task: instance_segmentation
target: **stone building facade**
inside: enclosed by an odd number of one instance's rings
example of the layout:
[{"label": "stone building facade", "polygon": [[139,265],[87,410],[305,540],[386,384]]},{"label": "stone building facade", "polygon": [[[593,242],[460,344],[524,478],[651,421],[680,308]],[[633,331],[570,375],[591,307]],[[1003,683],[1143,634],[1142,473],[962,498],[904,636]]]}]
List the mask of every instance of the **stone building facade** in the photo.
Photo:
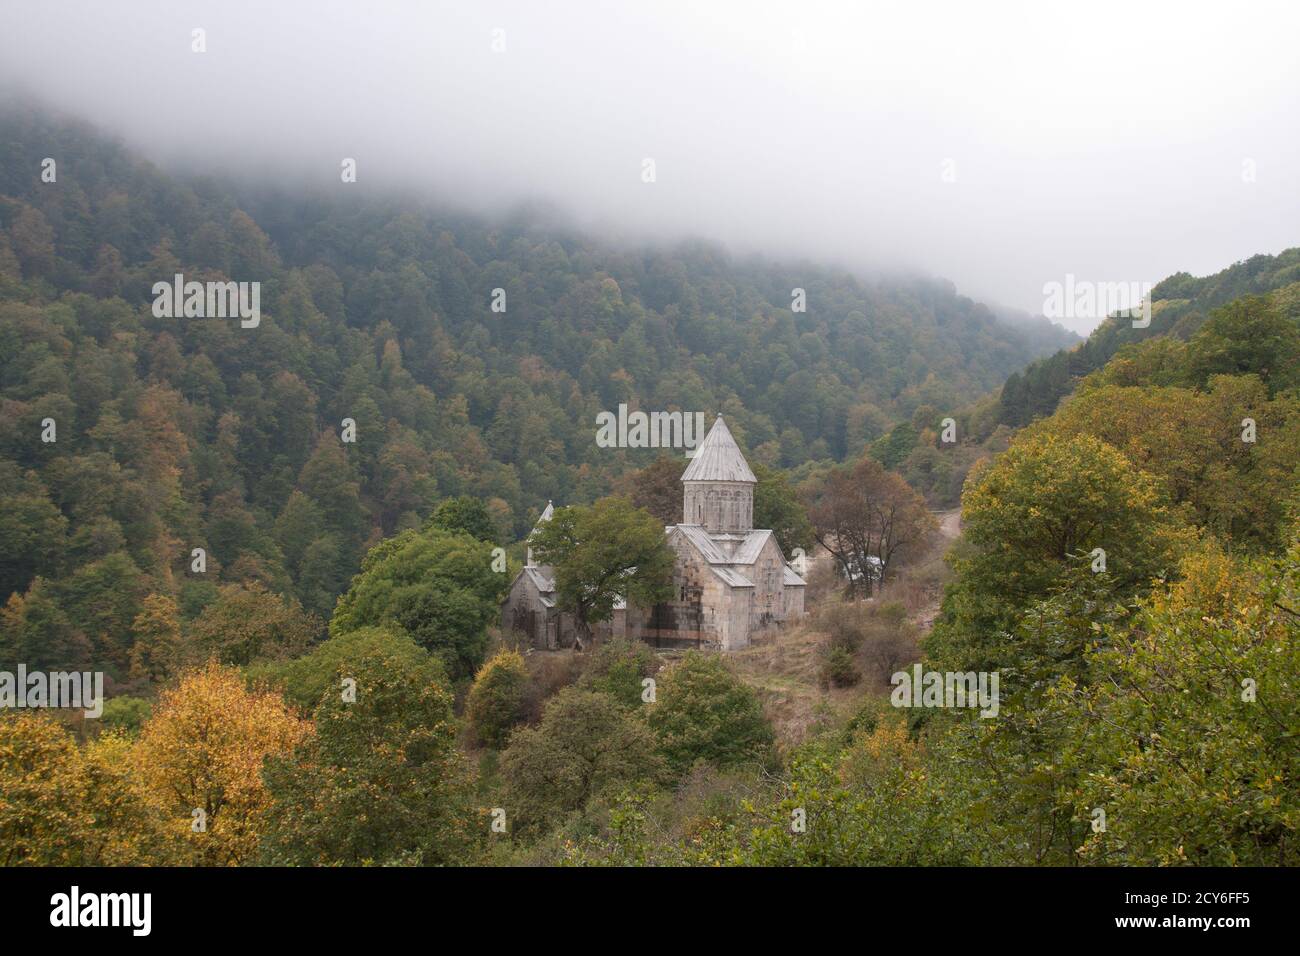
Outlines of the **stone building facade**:
[{"label": "stone building facade", "polygon": [[[752,528],[755,478],[720,414],[683,474],[683,522],[666,528],[667,543],[676,554],[672,599],[647,609],[616,604],[613,619],[596,627],[595,637],[622,636],[641,639],[660,647],[704,647],[729,650],[747,646],[754,635],[804,616],[805,582],[788,563],[772,531]],[[524,632],[536,648],[572,647],[576,634],[571,616],[557,609],[553,569],[536,565],[530,547],[525,567],[515,579],[502,609],[502,627]],[[549,503],[540,520],[549,520],[554,508]]]}]

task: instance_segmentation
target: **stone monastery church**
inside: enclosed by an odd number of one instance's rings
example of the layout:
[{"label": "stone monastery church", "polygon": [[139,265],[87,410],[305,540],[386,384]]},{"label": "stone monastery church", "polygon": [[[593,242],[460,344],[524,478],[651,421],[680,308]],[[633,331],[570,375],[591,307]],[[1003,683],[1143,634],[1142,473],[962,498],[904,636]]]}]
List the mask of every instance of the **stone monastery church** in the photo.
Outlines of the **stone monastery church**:
[{"label": "stone monastery church", "polygon": [[[595,636],[640,639],[659,647],[694,647],[730,650],[747,646],[754,635],[804,615],[805,582],[787,562],[772,531],[753,529],[753,496],[756,479],[720,414],[683,474],[683,522],[665,528],[667,542],[676,554],[673,600],[644,609],[616,603],[613,620],[594,626]],[[538,649],[574,646],[577,633],[570,614],[557,609],[553,568],[537,565],[529,547],[525,566],[514,581],[502,609],[502,629],[523,631]],[[538,523],[548,521],[554,513],[549,502]]]}]

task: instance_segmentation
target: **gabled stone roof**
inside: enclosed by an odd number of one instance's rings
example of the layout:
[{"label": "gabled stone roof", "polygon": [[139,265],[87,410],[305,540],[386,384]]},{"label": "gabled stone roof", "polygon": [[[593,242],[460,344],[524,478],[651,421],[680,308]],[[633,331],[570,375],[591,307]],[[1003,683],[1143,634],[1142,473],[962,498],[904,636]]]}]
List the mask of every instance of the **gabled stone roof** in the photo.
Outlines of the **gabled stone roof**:
[{"label": "gabled stone roof", "polygon": [[681,478],[682,482],[699,481],[720,481],[756,483],[756,479],[723,419],[720,413],[708,434],[696,450],[694,456]]},{"label": "gabled stone roof", "polygon": [[744,540],[736,549],[731,559],[731,563],[739,565],[749,565],[754,563],[768,540],[772,535],[772,530],[753,530],[746,536]]},{"label": "gabled stone roof", "polygon": [[699,525],[680,524],[674,528],[689,540],[710,565],[724,565],[732,563],[730,558],[713,542],[703,527]]},{"label": "gabled stone roof", "polygon": [[546,595],[552,594],[555,590],[555,585],[553,580],[547,576],[538,568],[534,566],[524,566],[523,571],[528,574],[534,585],[541,594]]}]

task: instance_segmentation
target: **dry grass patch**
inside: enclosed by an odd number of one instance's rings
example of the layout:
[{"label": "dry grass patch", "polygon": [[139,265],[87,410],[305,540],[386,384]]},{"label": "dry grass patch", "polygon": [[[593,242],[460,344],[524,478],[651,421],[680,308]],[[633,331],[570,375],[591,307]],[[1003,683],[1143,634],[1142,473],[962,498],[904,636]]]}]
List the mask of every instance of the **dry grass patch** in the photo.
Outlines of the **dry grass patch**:
[{"label": "dry grass patch", "polygon": [[815,726],[852,713],[865,691],[858,688],[821,688],[819,647],[827,640],[825,634],[806,624],[773,634],[763,635],[748,647],[727,655],[730,665],[758,694],[781,747],[788,748],[803,741]]}]

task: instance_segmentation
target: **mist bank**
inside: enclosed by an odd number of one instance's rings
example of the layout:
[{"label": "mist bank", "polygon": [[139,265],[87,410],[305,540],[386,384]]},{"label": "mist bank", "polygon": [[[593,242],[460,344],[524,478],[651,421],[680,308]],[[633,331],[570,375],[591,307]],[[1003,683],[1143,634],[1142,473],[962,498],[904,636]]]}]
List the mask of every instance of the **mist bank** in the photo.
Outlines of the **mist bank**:
[{"label": "mist bank", "polygon": [[[246,174],[274,182],[332,183],[345,159],[355,160],[359,183],[405,185],[491,215],[534,201],[552,203],[589,231],[659,242],[692,235],[722,241],[738,253],[810,258],[852,269],[906,270],[946,276],[973,297],[1041,315],[1046,284],[1074,275],[1086,281],[1154,283],[1182,268],[1204,274],[1259,251],[1294,245],[1300,213],[1300,130],[1284,119],[1300,112],[1300,65],[1286,45],[1300,23],[1295,5],[1256,2],[1231,18],[1184,5],[1096,3],[1081,17],[1065,4],[973,10],[958,4],[765,4],[495,3],[487,5],[167,3],[85,3],[4,8],[0,45],[4,84],[25,83],[54,103],[94,117],[170,169]],[[1101,319],[1071,319],[1084,333]]]}]

